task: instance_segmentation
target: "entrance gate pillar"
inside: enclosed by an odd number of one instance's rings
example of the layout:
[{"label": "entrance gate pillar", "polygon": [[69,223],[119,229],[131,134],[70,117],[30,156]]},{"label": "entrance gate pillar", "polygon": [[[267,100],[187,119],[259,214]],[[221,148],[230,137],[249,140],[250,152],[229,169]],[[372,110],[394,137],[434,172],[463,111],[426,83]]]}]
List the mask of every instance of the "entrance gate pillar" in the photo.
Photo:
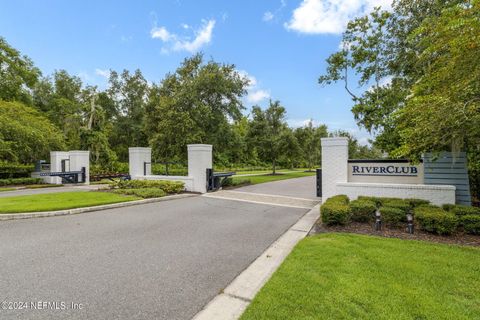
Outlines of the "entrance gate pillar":
[{"label": "entrance gate pillar", "polygon": [[344,183],[348,182],[348,138],[344,137],[337,137],[333,138],[321,138],[322,154],[322,161],[321,165],[322,171],[322,203],[332,196],[336,195],[336,183]]}]

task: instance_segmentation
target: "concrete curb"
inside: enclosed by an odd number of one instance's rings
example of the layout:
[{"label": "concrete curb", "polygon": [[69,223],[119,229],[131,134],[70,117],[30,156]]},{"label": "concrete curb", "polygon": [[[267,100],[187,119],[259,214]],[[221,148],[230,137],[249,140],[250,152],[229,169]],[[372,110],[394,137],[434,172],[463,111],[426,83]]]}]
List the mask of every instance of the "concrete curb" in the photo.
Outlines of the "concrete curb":
[{"label": "concrete curb", "polygon": [[300,240],[306,237],[312,227],[319,216],[319,212],[320,204],[318,204],[308,212],[268,248],[246,269],[231,282],[223,292],[218,295],[212,300],[198,313],[193,318],[193,320],[234,320],[240,317],[257,293],[269,279]]},{"label": "concrete curb", "polygon": [[98,211],[110,209],[126,207],[144,204],[154,203],[159,202],[171,200],[180,199],[191,197],[198,196],[198,194],[177,194],[179,195],[164,196],[166,197],[148,199],[138,200],[118,203],[89,207],[79,208],[64,210],[44,212],[19,213],[5,214],[0,214],[0,221],[36,218],[69,215],[79,214],[81,213]]}]

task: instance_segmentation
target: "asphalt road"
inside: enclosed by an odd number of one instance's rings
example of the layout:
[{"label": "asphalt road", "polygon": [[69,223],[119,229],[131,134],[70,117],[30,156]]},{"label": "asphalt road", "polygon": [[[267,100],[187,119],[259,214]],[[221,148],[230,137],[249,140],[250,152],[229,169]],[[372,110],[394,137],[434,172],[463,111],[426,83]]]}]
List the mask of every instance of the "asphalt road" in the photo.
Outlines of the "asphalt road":
[{"label": "asphalt road", "polygon": [[[0,222],[0,302],[26,302],[31,307],[30,301],[57,302],[60,308],[64,302],[67,310],[1,310],[5,305],[0,305],[0,319],[189,319],[200,310],[285,231],[309,210],[200,197],[196,197],[69,216]],[[70,309],[72,302],[84,306],[81,310]]]},{"label": "asphalt road", "polygon": [[296,178],[277,181],[242,187],[233,190],[237,191],[266,194],[277,195],[309,199],[319,200],[322,198],[316,197],[316,176],[308,176],[306,177]]}]

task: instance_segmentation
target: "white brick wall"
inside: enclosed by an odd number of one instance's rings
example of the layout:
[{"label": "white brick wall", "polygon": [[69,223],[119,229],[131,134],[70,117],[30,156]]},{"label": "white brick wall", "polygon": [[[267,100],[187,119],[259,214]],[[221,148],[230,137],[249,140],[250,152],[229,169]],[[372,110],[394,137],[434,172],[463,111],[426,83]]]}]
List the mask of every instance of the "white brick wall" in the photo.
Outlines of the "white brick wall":
[{"label": "white brick wall", "polygon": [[322,154],[322,197],[323,201],[336,194],[336,182],[348,182],[348,138],[342,137],[337,138],[321,138]]},{"label": "white brick wall", "polygon": [[446,185],[427,185],[405,184],[361,183],[336,183],[336,194],[345,194],[352,200],[356,199],[359,196],[369,196],[388,197],[425,199],[436,205],[449,204],[455,204],[455,187]]}]

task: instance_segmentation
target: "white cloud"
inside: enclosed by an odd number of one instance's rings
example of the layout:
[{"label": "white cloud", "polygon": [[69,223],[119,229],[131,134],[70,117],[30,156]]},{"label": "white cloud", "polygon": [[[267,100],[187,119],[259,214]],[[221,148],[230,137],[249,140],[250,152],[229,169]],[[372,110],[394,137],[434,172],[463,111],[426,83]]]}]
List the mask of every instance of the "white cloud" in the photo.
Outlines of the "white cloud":
[{"label": "white cloud", "polygon": [[97,69],[99,68],[95,69],[95,74],[102,77],[107,78],[109,78],[110,75],[110,71],[106,69]]},{"label": "white cloud", "polygon": [[249,92],[247,96],[247,101],[251,103],[258,103],[266,99],[270,98],[270,94],[268,91],[261,89],[257,89],[259,90],[255,90],[249,91]]},{"label": "white cloud", "polygon": [[[170,45],[171,50],[176,51],[183,51],[194,52],[198,51],[201,47],[211,42],[212,38],[213,31],[215,24],[215,20],[202,20],[202,25],[199,29],[194,31],[194,37],[192,41],[190,37],[183,37],[176,34],[171,33],[164,27],[153,27],[150,33],[152,38],[161,40],[165,43]],[[191,27],[185,24],[181,26],[187,30]],[[162,48],[162,53],[169,50],[166,48]]]},{"label": "white cloud", "polygon": [[266,22],[270,21],[274,18],[274,14],[272,12],[268,11],[264,13],[263,17],[263,21],[267,21]]},{"label": "white cloud", "polygon": [[170,40],[172,36],[167,30],[165,27],[153,27],[151,31],[151,37],[155,39],[160,39],[164,42],[166,42]]},{"label": "white cloud", "polygon": [[369,12],[375,7],[380,6],[385,9],[391,9],[392,0],[303,0],[299,7],[293,11],[293,15],[290,21],[284,24],[288,30],[293,30],[301,33],[314,34],[320,34],[324,33],[331,34],[338,34],[343,32],[348,22],[355,17],[363,15]]},{"label": "white cloud", "polygon": [[243,70],[238,70],[237,72],[244,78],[248,80],[249,82],[247,89],[248,93],[246,99],[248,103],[253,103],[255,104],[260,102],[266,99],[270,98],[270,92],[266,90],[259,87],[259,84],[257,80],[254,76]]}]

